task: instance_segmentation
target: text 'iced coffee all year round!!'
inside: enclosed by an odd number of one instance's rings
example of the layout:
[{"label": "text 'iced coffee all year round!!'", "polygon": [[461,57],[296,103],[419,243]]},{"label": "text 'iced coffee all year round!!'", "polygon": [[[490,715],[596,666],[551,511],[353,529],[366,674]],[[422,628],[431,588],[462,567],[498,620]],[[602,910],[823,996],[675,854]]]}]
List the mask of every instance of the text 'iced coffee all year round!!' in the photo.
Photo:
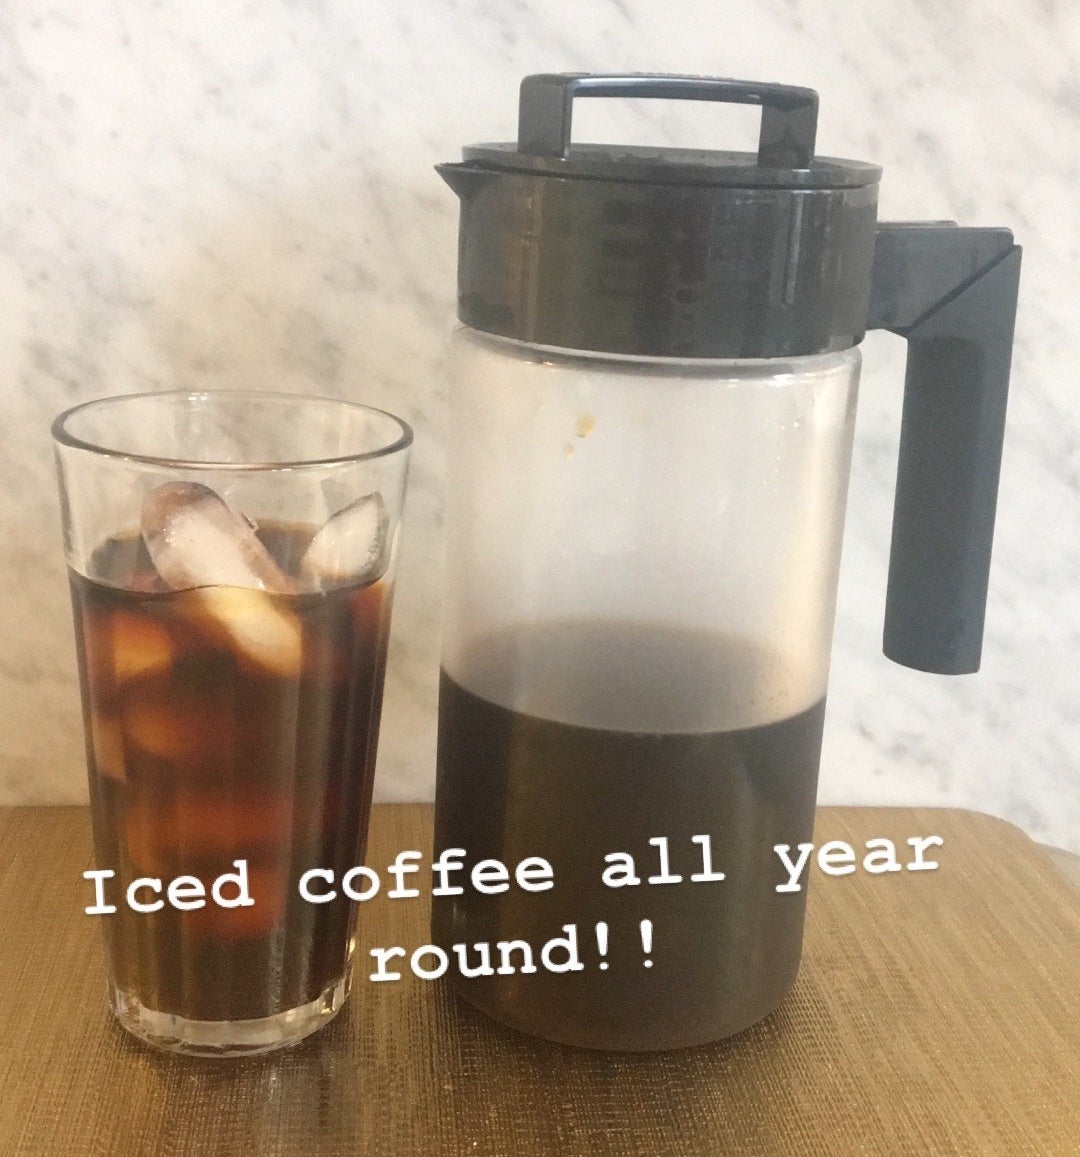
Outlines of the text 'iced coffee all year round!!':
[{"label": "text 'iced coffee all year round!!'", "polygon": [[[492,967],[492,945],[480,943],[471,946],[480,963],[469,965],[469,945],[453,944],[449,953],[435,945],[421,945],[410,954],[400,946],[369,949],[378,969],[368,977],[373,982],[401,979],[401,973],[389,971],[388,961],[409,956],[410,971],[420,979],[437,979],[449,969],[451,952],[457,956],[459,970],[464,977],[537,972],[532,945],[522,940],[496,942],[501,962],[497,969]],[[248,886],[247,861],[239,858],[231,864],[235,871],[222,873],[207,886],[198,877],[182,875],[164,884],[159,877],[141,877],[129,883],[123,896],[134,913],[153,913],[168,905],[183,911],[201,908],[209,901],[223,908],[253,907],[256,903]],[[450,847],[432,861],[433,896],[464,895],[466,887],[452,878],[462,872],[475,893],[494,894],[509,891],[513,885],[525,892],[545,892],[556,886],[552,865],[540,856],[525,857],[512,868],[496,859],[480,860],[467,869],[464,849]],[[605,854],[601,882],[608,888],[723,883],[728,877],[713,867],[712,838],[706,834],[690,837],[700,850],[701,870],[686,877],[671,871],[669,837],[654,837],[648,841],[655,850],[656,873],[640,876],[636,860],[628,851]],[[312,904],[326,904],[338,899],[337,883],[349,901],[370,901],[381,891],[383,880],[374,868],[357,864],[337,879],[332,868],[310,868],[301,875],[296,889],[302,899]],[[940,836],[909,837],[910,859],[902,865],[895,842],[884,838],[867,840],[861,867],[867,874],[936,870],[940,864],[926,858],[928,849],[944,845]],[[577,924],[561,925],[562,936],[554,937],[536,949],[543,968],[551,973],[579,971],[587,966],[580,960]],[[815,850],[813,843],[800,843],[794,852],[789,844],[773,846],[783,877],[774,890],[797,893]],[[385,894],[388,899],[420,898],[422,891],[407,884],[406,877],[420,873],[423,852],[404,849],[385,870],[395,883]],[[856,849],[845,841],[831,840],[817,849],[816,862],[825,876],[853,875],[858,869]],[[95,903],[84,910],[89,915],[111,915],[119,909],[107,900],[107,883],[117,874],[108,868],[82,873],[95,887]],[[654,921],[645,919],[638,922],[644,967],[651,967]],[[599,920],[593,928],[602,970],[608,970],[609,924]],[[421,963],[426,955],[435,958],[434,966]]]}]

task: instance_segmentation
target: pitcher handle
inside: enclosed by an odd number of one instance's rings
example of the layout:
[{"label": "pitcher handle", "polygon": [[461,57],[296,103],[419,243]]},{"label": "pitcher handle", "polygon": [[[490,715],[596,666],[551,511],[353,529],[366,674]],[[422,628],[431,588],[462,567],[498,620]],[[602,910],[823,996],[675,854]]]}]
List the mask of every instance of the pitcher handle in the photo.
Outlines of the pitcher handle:
[{"label": "pitcher handle", "polygon": [[1021,251],[1004,228],[960,228],[951,222],[881,224],[877,230],[868,329],[882,328],[906,337],[908,347],[883,642],[884,654],[905,666],[936,673],[961,674],[979,670],[1014,333]]}]

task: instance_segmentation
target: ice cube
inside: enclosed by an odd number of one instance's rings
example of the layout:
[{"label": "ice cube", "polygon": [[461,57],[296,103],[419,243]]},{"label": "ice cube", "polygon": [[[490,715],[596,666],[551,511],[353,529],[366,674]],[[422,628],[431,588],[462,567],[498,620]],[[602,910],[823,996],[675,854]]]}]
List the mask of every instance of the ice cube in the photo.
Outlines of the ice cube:
[{"label": "ice cube", "polygon": [[315,534],[301,560],[300,569],[305,578],[319,586],[335,585],[345,582],[371,582],[385,571],[388,560],[387,540],[390,520],[382,495],[376,492],[361,497],[332,515]]},{"label": "ice cube", "polygon": [[[258,788],[233,786],[225,790],[207,788],[181,791],[162,800],[142,800],[128,808],[134,829],[157,824],[157,844],[170,855],[217,859],[229,854],[251,858],[278,853],[289,846],[295,807],[291,793]],[[135,817],[140,808],[148,815]]]},{"label": "ice cube", "polygon": [[146,796],[136,797],[126,809],[125,835],[129,856],[139,869],[162,875],[172,866],[190,868],[201,862],[228,862],[236,856],[252,860],[268,857],[281,858],[290,846],[297,804],[290,793],[235,786],[217,791],[202,782],[153,798]]},{"label": "ice cube", "polygon": [[294,584],[275,562],[243,515],[232,509],[215,491],[199,483],[173,482],[160,485],[148,494],[143,504],[141,522],[142,535],[153,563],[161,577],[175,590],[207,586],[229,586],[284,593],[294,590]]},{"label": "ice cube", "polygon": [[129,859],[135,868],[150,875],[163,876],[171,873],[173,867],[179,868],[172,857],[170,811],[162,807],[155,806],[147,800],[136,798],[124,811],[124,841]]},{"label": "ice cube", "polygon": [[125,731],[132,742],[144,752],[180,764],[199,760],[203,754],[202,716],[197,714],[188,719],[159,698],[146,697],[127,701],[123,708]]},{"label": "ice cube", "polygon": [[126,739],[144,753],[167,762],[177,771],[192,772],[204,769],[208,763],[226,763],[234,747],[230,712],[226,705],[217,699],[180,687],[164,676],[147,676],[125,690],[120,709]]},{"label": "ice cube", "polygon": [[280,676],[291,677],[299,673],[303,659],[302,630],[299,618],[277,602],[272,595],[262,591],[229,586],[207,586],[191,592],[198,613],[205,615],[205,625],[211,633],[227,639],[236,650],[240,659],[248,661],[261,669]]},{"label": "ice cube", "polygon": [[198,483],[165,483],[148,494],[142,510],[142,533],[151,557],[161,576],[175,589],[198,588],[192,592],[198,611],[209,617],[213,634],[227,637],[238,649],[241,656],[274,673],[293,676],[300,668],[302,646],[300,620],[275,602],[271,595],[295,592],[295,583],[280,568],[255,534],[254,523],[232,508],[211,489]]},{"label": "ice cube", "polygon": [[172,661],[174,650],[168,631],[158,621],[125,611],[113,611],[108,620],[109,642],[113,671],[117,680],[122,681],[167,668]]},{"label": "ice cube", "polygon": [[390,594],[385,583],[375,583],[364,587],[355,593],[352,600],[353,623],[361,646],[379,648],[382,634],[389,624],[388,618]]},{"label": "ice cube", "polygon": [[92,711],[90,718],[91,742],[94,767],[97,774],[121,783],[126,783],[127,779],[123,734],[120,722],[114,716]]},{"label": "ice cube", "polygon": [[[280,863],[259,863],[249,861],[246,866],[247,890],[253,904],[231,908],[225,908],[215,903],[208,903],[203,907],[181,913],[181,922],[184,932],[191,935],[235,942],[263,937],[269,934],[279,922],[286,909],[289,889],[289,874],[285,865]],[[225,890],[228,897],[236,895],[235,882]]]}]

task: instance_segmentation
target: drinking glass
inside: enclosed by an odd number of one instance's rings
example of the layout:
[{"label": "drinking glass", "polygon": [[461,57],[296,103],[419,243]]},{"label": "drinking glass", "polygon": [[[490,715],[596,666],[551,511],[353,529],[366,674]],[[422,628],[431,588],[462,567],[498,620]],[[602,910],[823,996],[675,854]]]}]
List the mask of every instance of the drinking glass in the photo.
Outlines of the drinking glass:
[{"label": "drinking glass", "polygon": [[53,424],[81,686],[97,869],[88,876],[104,932],[110,1005],[123,1027],[146,1042],[180,1053],[226,1056],[263,1052],[293,1044],[322,1026],[341,1008],[348,990],[356,905],[344,896],[316,904],[299,895],[298,878],[312,867],[340,874],[364,860],[401,517],[412,432],[403,421],[381,410],[341,401],[273,393],[214,391],[128,395],[89,402],[62,413]]}]

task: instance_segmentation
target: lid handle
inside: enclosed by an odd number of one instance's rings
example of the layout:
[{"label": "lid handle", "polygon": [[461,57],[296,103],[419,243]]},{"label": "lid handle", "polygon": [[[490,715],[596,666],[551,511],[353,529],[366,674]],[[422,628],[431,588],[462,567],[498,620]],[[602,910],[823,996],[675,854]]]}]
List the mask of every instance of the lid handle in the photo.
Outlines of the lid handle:
[{"label": "lid handle", "polygon": [[573,102],[574,96],[677,99],[761,105],[762,113],[757,162],[760,167],[806,169],[811,166],[815,145],[818,99],[814,90],[771,83],[747,82],[724,78],[646,74],[536,74],[525,77],[520,86],[518,151],[537,156],[568,158],[570,147]]},{"label": "lid handle", "polygon": [[887,329],[907,338],[908,349],[884,632],[884,654],[903,665],[942,674],[970,673],[979,669],[1005,420],[1021,254],[1007,228],[961,228],[945,222],[878,225],[868,329]]}]

